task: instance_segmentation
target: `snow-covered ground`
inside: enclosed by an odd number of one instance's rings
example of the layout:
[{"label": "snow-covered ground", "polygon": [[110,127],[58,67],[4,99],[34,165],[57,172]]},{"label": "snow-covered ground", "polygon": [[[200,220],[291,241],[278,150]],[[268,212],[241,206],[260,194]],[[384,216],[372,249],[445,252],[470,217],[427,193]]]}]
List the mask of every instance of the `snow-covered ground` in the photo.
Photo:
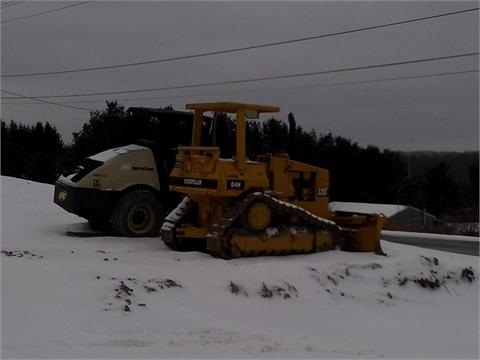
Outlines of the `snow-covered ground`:
[{"label": "snow-covered ground", "polygon": [[171,251],[157,238],[132,239],[113,237],[78,238],[65,236],[66,225],[85,221],[53,205],[53,186],[2,176],[1,281],[1,358],[347,358],[479,358],[479,311],[478,258],[424,249],[381,241],[387,257],[366,253],[346,253],[338,250],[315,254],[280,257],[262,257],[225,261],[200,253],[182,253]]}]

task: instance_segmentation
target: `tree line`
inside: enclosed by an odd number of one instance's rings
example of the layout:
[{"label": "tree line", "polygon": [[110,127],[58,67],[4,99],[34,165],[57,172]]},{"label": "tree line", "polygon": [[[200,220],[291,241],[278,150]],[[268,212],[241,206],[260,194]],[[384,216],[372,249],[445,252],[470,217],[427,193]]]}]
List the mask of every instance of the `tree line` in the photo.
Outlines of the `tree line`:
[{"label": "tree line", "polygon": [[[330,134],[318,134],[313,130],[307,131],[297,125],[293,132],[288,127],[292,125],[273,118],[261,122],[249,121],[247,129],[247,152],[251,158],[264,153],[288,152],[293,159],[328,169],[330,173],[330,201],[343,201],[411,205],[439,217],[451,216],[478,222],[479,181],[478,152],[469,153],[464,168],[456,168],[454,175],[450,166],[441,155],[434,157],[435,161],[424,161],[423,167],[417,167],[412,175],[410,160],[406,154],[389,150],[381,150],[374,146],[362,147],[348,139]],[[174,161],[174,148],[178,145],[189,145],[192,126],[191,117],[179,114],[174,121],[146,113],[130,111],[115,102],[107,102],[106,108],[91,113],[89,121],[79,131],[74,133],[72,144],[65,145],[56,128],[47,122],[31,126],[1,121],[1,174],[53,184],[61,173],[84,158],[107,149],[135,142],[140,139],[156,142],[169,153],[170,161]],[[204,118],[203,144],[220,146],[224,158],[233,155],[235,147],[235,132],[234,121],[225,114],[217,114],[211,118]],[[460,152],[456,156],[465,159]]]},{"label": "tree line", "polygon": [[33,180],[46,183],[53,183],[56,179],[58,174],[57,170],[65,160],[65,146],[56,128],[48,123],[44,124],[37,122],[36,125],[28,126],[11,121],[8,125],[3,121],[1,121],[1,174],[4,175]]}]

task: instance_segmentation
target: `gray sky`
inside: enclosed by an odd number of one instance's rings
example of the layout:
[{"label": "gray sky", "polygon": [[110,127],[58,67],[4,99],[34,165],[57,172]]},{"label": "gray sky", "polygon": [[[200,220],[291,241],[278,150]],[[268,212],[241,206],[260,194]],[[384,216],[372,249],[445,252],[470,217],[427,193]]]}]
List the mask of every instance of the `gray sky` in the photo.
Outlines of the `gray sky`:
[{"label": "gray sky", "polygon": [[[366,66],[478,52],[479,44],[479,15],[476,11],[377,29],[225,54],[115,69],[29,77],[4,77],[8,75],[106,66],[192,55],[333,33],[479,7],[479,2],[444,1],[326,2],[173,2],[151,1],[135,2],[97,1],[19,20],[14,19],[75,4],[71,2],[26,1],[17,3],[1,1],[1,55],[2,89],[30,97],[135,90],[232,81]],[[161,107],[172,104],[176,109],[184,109],[186,103],[209,101],[238,101],[280,106],[279,118],[286,120],[288,112],[294,112],[298,124],[308,131],[313,128],[319,134],[330,132],[350,139],[362,146],[371,145],[394,150],[479,150],[479,72],[442,76],[374,82],[364,81],[474,70],[478,70],[478,55],[453,59],[255,82],[109,95],[63,98],[48,98],[44,100],[90,109],[105,109],[105,100],[115,100],[125,106]],[[4,121],[12,120],[30,124],[40,121],[48,121],[56,126],[67,143],[72,139],[71,134],[89,120],[89,111],[36,103],[30,99],[5,99],[12,96],[2,92],[1,116]],[[326,86],[326,84],[350,83],[346,85]]]}]

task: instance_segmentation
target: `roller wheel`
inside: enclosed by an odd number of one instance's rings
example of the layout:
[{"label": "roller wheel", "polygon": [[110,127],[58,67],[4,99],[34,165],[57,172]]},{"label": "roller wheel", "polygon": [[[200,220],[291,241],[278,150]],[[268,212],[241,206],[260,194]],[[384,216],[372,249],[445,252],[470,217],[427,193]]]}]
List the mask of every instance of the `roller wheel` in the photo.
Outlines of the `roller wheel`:
[{"label": "roller wheel", "polygon": [[250,205],[242,215],[241,221],[243,226],[251,230],[256,231],[261,231],[268,227],[271,221],[272,213],[270,207],[265,203],[261,201],[256,201]]},{"label": "roller wheel", "polygon": [[161,223],[164,216],[162,207],[159,201],[152,192],[145,190],[133,190],[123,195],[118,201],[112,213],[111,220],[111,226],[114,233],[120,236],[133,237],[137,237],[158,236]]}]

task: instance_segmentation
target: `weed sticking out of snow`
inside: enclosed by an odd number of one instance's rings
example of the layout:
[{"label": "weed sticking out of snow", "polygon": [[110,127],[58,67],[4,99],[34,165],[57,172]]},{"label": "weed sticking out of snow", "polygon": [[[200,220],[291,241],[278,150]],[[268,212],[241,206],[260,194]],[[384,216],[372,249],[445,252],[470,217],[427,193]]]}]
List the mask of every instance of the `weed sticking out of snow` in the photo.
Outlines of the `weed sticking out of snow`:
[{"label": "weed sticking out of snow", "polygon": [[[252,291],[260,297],[269,299],[277,297],[280,298],[285,299],[298,298],[298,291],[295,286],[288,282],[284,282],[280,285],[267,285],[264,281],[259,290]],[[237,295],[241,295],[247,297],[249,296],[248,291],[242,286],[234,282],[230,281],[229,285],[229,289],[232,294]]]},{"label": "weed sticking out of snow", "polygon": [[472,283],[476,278],[476,277],[473,267],[450,269],[448,269],[440,263],[439,259],[435,257],[420,256],[420,263],[422,264],[424,271],[413,273],[411,271],[406,274],[402,271],[398,273],[395,279],[399,286],[405,286],[410,282],[414,283],[422,288],[434,290],[442,288],[449,292],[447,285],[452,284],[458,284],[462,282]]},{"label": "weed sticking out of snow", "polygon": [[42,256],[38,256],[35,254],[27,250],[1,250],[1,254],[2,254],[8,257],[26,258],[31,259],[36,258],[41,259],[44,257]]},{"label": "weed sticking out of snow", "polygon": [[261,297],[265,298],[269,298],[278,297],[285,299],[289,299],[294,297],[298,297],[298,292],[296,288],[288,282],[284,282],[283,286],[274,285],[268,286],[264,283],[262,283],[262,287],[258,293]]},{"label": "weed sticking out of snow", "polygon": [[462,269],[461,279],[467,281],[471,283],[472,282],[475,280],[475,276],[474,271],[472,267],[470,267]]},{"label": "weed sticking out of snow", "polygon": [[[108,301],[106,303],[107,307],[103,310],[108,311],[115,308],[118,309],[122,309],[126,312],[130,312],[133,310],[132,306],[134,305],[139,308],[144,309],[147,307],[147,303],[142,299],[146,298],[145,294],[155,293],[165,289],[174,288],[182,288],[182,285],[171,279],[150,279],[143,281],[132,277],[128,277],[121,280],[111,276],[110,280],[116,281],[117,285],[114,289],[115,294],[114,299],[118,302]],[[143,298],[140,300],[134,303],[133,299],[137,297]],[[101,277],[97,275],[96,279],[100,279]]]},{"label": "weed sticking out of snow", "polygon": [[229,287],[232,294],[239,295],[243,295],[248,297],[248,293],[247,292],[242,286],[230,281]]},{"label": "weed sticking out of snow", "polygon": [[[408,265],[397,263],[393,266],[386,267],[378,262],[332,265],[329,270],[321,270],[308,265],[309,276],[313,279],[333,298],[341,298],[371,301],[380,304],[392,305],[399,300],[407,302],[416,295],[410,292],[403,291],[410,283],[415,284],[419,289],[434,290],[443,290],[449,294],[457,292],[450,286],[473,283],[478,276],[473,267],[459,267],[452,269],[443,265],[438,258],[421,255],[410,261]],[[375,283],[381,286],[384,290],[371,293],[363,291],[362,287],[357,285],[361,280],[364,284]]]}]

